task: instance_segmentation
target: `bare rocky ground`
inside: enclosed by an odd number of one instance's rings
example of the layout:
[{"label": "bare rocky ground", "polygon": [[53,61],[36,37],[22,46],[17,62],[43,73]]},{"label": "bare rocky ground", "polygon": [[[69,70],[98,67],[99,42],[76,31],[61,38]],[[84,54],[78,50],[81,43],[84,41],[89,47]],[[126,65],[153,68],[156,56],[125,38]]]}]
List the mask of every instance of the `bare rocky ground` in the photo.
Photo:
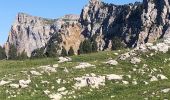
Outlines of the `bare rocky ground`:
[{"label": "bare rocky ground", "polygon": [[170,60],[169,41],[169,37],[168,39],[163,40],[158,43],[147,43],[146,45],[142,45],[132,50],[108,51],[90,54],[70,57],[49,58],[41,59],[30,60],[20,61],[0,61],[0,98],[4,100],[6,99],[13,100],[114,100],[150,100],[154,99],[165,100],[170,100]]}]

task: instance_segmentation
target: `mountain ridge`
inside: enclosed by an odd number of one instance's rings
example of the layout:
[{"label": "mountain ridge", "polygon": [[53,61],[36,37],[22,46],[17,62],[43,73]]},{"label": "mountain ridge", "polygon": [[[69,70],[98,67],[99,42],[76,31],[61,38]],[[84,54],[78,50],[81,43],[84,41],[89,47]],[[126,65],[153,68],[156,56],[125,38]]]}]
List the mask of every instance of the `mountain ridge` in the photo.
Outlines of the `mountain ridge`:
[{"label": "mountain ridge", "polygon": [[[19,53],[25,50],[30,58],[32,50],[34,50],[46,46],[50,37],[49,33],[56,33],[61,34],[60,30],[63,30],[65,35],[61,36],[64,40],[60,43],[56,44],[61,48],[56,48],[59,54],[61,53],[62,47],[67,48],[67,49],[75,45],[73,44],[77,43],[76,47],[72,49],[74,49],[76,55],[79,48],[80,43],[86,39],[90,39],[94,37],[97,43],[98,51],[108,50],[112,46],[112,42],[111,42],[114,37],[119,37],[124,44],[128,47],[135,47],[148,42],[155,42],[159,39],[165,37],[169,37],[170,25],[169,16],[170,6],[170,2],[167,0],[156,1],[152,0],[143,0],[143,3],[135,2],[137,3],[131,4],[120,5],[108,4],[103,2],[99,0],[89,0],[89,2],[82,10],[80,17],[72,15],[67,15],[58,19],[48,20],[41,19],[41,17],[36,17],[30,16],[30,18],[25,15],[22,15],[28,18],[20,17],[23,21],[23,23],[14,23],[12,27],[11,26],[11,31],[5,47],[7,48],[6,51],[7,53],[10,44],[14,44],[17,48]],[[76,37],[69,38],[69,28],[74,22],[78,28],[72,27],[72,30],[78,30],[78,37],[76,35],[72,35]],[[27,39],[22,39],[29,33],[33,34],[30,39],[31,39],[30,43],[27,41],[22,41],[21,39],[25,40]],[[68,40],[72,39],[74,40],[74,43],[69,44]],[[21,33],[19,27],[17,30],[18,25],[22,27]],[[18,38],[23,36],[19,33],[26,35],[22,38]],[[67,34],[68,38],[64,38]],[[66,42],[68,46],[64,46]],[[75,34],[72,31],[71,34]],[[13,37],[12,34],[16,34]],[[23,46],[24,44],[29,46]],[[15,20],[19,21],[19,17],[18,19]],[[34,21],[31,23],[32,19]],[[15,26],[15,29],[12,28]],[[20,39],[20,41],[18,40],[16,39]],[[78,43],[76,39],[79,41]],[[27,30],[24,29],[27,28]],[[59,20],[62,19],[64,20]]]}]

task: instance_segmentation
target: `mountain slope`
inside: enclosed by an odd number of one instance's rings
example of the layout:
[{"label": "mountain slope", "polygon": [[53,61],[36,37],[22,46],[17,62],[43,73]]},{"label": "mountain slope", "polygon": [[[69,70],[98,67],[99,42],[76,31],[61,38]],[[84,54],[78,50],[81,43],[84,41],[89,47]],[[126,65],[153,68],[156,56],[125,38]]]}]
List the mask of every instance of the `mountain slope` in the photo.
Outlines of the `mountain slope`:
[{"label": "mountain slope", "polygon": [[[32,51],[38,48],[45,47],[52,36],[51,37],[50,33],[54,34],[55,33],[62,35],[62,42],[57,44],[60,48],[56,48],[59,55],[63,46],[68,50],[72,45],[75,52],[76,53],[79,48],[80,42],[84,41],[84,38],[96,40],[99,51],[110,49],[112,45],[112,39],[115,37],[119,37],[126,46],[127,47],[135,47],[145,43],[151,43],[155,42],[160,39],[165,37],[165,38],[169,37],[169,33],[170,27],[169,23],[170,15],[169,17],[170,5],[170,0],[143,0],[143,3],[136,2],[135,4],[117,5],[104,3],[99,0],[89,0],[89,2],[82,10],[80,17],[73,15],[67,15],[62,18],[52,20],[43,18],[30,16],[26,14],[19,14],[16,20],[11,29],[6,45],[6,51],[8,54],[8,49],[11,44],[14,44],[17,48],[19,53],[26,51],[28,56],[30,57]],[[76,23],[75,26],[71,24]]]},{"label": "mountain slope", "polygon": [[153,100],[157,99],[161,100],[170,98],[170,59],[170,51],[165,47],[169,46],[169,39],[164,40],[164,42],[158,43],[154,45],[149,43],[138,48],[132,50],[112,51],[107,51],[96,53],[82,55],[63,58],[64,57],[54,58],[36,59],[32,60],[18,61],[0,61],[0,70],[1,68],[0,77],[0,92],[1,90],[0,98],[12,100],[16,100],[20,99],[25,100],[40,100],[103,100],[138,100],[142,100],[144,99],[149,100]]}]

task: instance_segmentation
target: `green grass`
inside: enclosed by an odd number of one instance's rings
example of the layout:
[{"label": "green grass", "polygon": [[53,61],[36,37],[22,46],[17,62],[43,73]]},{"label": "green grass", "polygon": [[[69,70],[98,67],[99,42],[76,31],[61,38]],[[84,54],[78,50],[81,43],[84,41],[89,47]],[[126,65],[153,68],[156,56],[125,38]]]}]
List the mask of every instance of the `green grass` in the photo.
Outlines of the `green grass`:
[{"label": "green grass", "polygon": [[[57,69],[57,73],[53,73],[49,75],[44,73],[42,76],[35,76],[31,75],[31,79],[32,81],[28,88],[24,89],[13,89],[9,87],[9,84],[0,87],[0,100],[49,100],[48,96],[43,93],[44,90],[49,90],[53,93],[57,93],[57,89],[61,87],[65,87],[69,91],[74,91],[76,92],[70,95],[63,96],[62,100],[144,100],[144,98],[148,98],[150,100],[157,100],[170,99],[170,93],[162,93],[161,90],[166,88],[170,88],[170,61],[164,62],[164,58],[170,58],[170,54],[165,54],[159,53],[151,57],[146,57],[146,54],[140,54],[141,59],[142,57],[142,62],[136,67],[127,60],[125,61],[121,61],[117,59],[119,57],[113,53],[117,52],[120,54],[127,50],[120,52],[116,51],[108,51],[96,53],[80,55],[78,56],[72,56],[72,62],[60,63]],[[27,75],[20,71],[27,71],[30,75],[29,71],[34,70],[38,70],[37,68],[42,65],[48,65],[57,64],[57,58],[45,58],[43,59],[39,59],[19,61],[0,61],[0,78],[5,80],[10,79],[16,79],[11,83],[16,83],[22,79],[27,79]],[[132,79],[124,76],[124,80],[129,81],[129,85],[125,85],[120,82],[118,84],[113,81],[106,80],[106,86],[100,86],[99,89],[93,89],[89,87],[82,88],[79,90],[75,90],[72,86],[76,83],[72,78],[84,76],[85,74],[89,74],[94,73],[97,75],[115,74],[122,75],[132,75]],[[163,74],[169,78],[168,80],[161,80],[157,82],[150,82],[150,77],[148,76],[153,68],[161,70],[161,72],[157,71],[154,72],[153,75],[159,74]],[[81,62],[88,62],[95,65],[97,68],[75,69],[73,67],[79,64]],[[113,66],[102,63],[106,61],[110,58],[115,59],[120,63],[116,66]],[[142,73],[132,71],[135,67],[138,70],[143,69],[147,73],[141,74]],[[63,80],[67,82],[59,84],[55,81],[59,78]],[[137,85],[132,85],[132,80],[135,78],[138,83]],[[143,64],[148,64],[149,71],[143,68]],[[42,84],[41,82],[42,80],[51,82],[48,84]],[[65,73],[64,70],[65,66],[69,71],[69,73]],[[7,97],[13,94],[18,96],[11,98]],[[143,81],[146,81],[150,84],[145,85]],[[54,89],[50,88],[54,85]],[[73,98],[74,95],[77,98]],[[36,83],[38,86],[37,88]]]}]

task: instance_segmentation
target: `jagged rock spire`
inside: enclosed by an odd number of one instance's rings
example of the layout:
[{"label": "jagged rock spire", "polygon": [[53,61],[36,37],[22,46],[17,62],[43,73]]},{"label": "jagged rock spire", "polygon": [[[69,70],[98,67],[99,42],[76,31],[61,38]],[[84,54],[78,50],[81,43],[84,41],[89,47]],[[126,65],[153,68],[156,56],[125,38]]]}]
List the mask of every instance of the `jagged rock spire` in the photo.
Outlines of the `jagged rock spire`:
[{"label": "jagged rock spire", "polygon": [[101,0],[89,0],[90,5],[91,4],[95,4],[101,2]]}]

